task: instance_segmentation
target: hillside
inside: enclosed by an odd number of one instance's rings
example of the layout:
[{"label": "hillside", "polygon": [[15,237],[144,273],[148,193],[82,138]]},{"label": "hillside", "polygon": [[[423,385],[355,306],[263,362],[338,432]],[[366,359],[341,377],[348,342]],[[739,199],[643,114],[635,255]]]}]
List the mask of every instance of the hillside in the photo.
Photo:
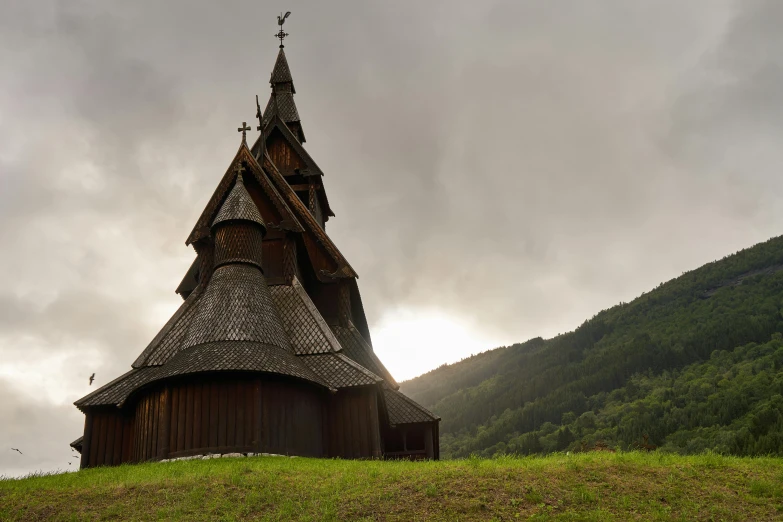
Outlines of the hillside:
[{"label": "hillside", "polygon": [[460,457],[475,453],[486,456],[507,453],[530,454],[604,446],[623,448],[656,446],[680,453],[698,453],[707,449],[734,455],[783,454],[783,335],[783,237],[778,237],[687,273],[662,285],[632,301],[604,310],[572,332],[545,341],[540,338],[483,353],[402,383],[402,390],[443,417],[441,439],[443,457]]},{"label": "hillside", "polygon": [[53,476],[0,481],[0,520],[367,520],[411,521],[416,520],[510,520],[514,519],[553,520],[776,520],[783,510],[783,459],[726,458],[714,455],[691,457],[641,453],[588,453],[535,458],[471,459],[435,462],[351,461],[263,457],[199,460],[90,469]]}]

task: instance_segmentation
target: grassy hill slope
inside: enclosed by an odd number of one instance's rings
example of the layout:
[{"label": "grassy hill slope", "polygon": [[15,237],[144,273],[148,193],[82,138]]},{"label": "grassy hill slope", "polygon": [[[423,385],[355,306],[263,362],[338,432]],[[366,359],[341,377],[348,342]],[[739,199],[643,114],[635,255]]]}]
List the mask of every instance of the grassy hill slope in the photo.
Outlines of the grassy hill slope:
[{"label": "grassy hill slope", "polygon": [[442,455],[459,457],[476,453],[487,456],[510,452],[525,454],[578,449],[600,443],[625,449],[646,442],[682,453],[697,453],[707,449],[740,455],[783,454],[783,336],[783,237],[776,238],[707,265],[666,283],[628,303],[623,303],[597,314],[574,331],[549,340],[538,339],[488,352],[442,367],[403,384],[401,389],[442,416]]},{"label": "grassy hill slope", "polygon": [[593,453],[530,458],[471,459],[435,462],[350,461],[278,458],[215,459],[90,469],[74,473],[14,480],[0,480],[0,520],[373,520],[510,520],[515,519],[552,520],[776,520],[783,514],[783,458],[735,458],[712,455],[685,457],[652,453]]}]

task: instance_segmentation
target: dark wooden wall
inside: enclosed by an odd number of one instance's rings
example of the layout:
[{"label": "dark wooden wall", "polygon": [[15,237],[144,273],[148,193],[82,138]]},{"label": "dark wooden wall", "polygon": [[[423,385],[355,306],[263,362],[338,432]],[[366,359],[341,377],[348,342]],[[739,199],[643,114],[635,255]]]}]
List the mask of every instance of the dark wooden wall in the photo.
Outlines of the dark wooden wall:
[{"label": "dark wooden wall", "polygon": [[193,380],[168,386],[171,397],[168,430],[168,453],[161,458],[173,458],[194,454],[240,452],[251,452],[256,451],[257,434],[255,430],[258,409],[257,384],[253,379],[228,379],[213,378],[201,380]]},{"label": "dark wooden wall", "polygon": [[284,266],[285,242],[291,240],[281,239],[276,239],[272,240],[266,240],[262,243],[263,253],[263,260],[262,262],[264,274],[267,280],[268,284],[283,284],[286,282],[285,277]]},{"label": "dark wooden wall", "polygon": [[328,454],[332,457],[351,458],[380,458],[382,454],[378,414],[377,388],[371,387],[353,390],[343,390],[329,398],[327,436],[329,448]]},{"label": "dark wooden wall", "polygon": [[295,175],[297,170],[305,168],[305,164],[281,134],[275,129],[272,136],[267,139],[267,152],[273,162],[283,176],[291,176]]},{"label": "dark wooden wall", "polygon": [[326,456],[324,437],[324,418],[329,396],[327,391],[304,382],[273,376],[234,375],[193,376],[146,390],[134,402],[123,409],[109,408],[92,409],[87,412],[85,424],[85,439],[82,456],[82,467],[88,467],[154,460],[209,453],[258,452],[319,457]]},{"label": "dark wooden wall", "polygon": [[116,408],[96,408],[88,412],[85,418],[85,428],[81,464],[81,468],[105,465],[117,465],[130,460],[133,441],[133,417]]},{"label": "dark wooden wall", "polygon": [[323,412],[326,396],[325,392],[293,382],[263,380],[260,384],[261,388],[260,392],[262,408],[261,431],[261,451],[276,454],[319,457],[324,456],[323,431]]},{"label": "dark wooden wall", "polygon": [[333,325],[339,324],[339,283],[335,282],[331,283],[322,283],[315,281],[308,285],[306,289],[311,299],[319,312],[328,324]]},{"label": "dark wooden wall", "polygon": [[135,407],[134,424],[133,449],[131,458],[132,462],[141,462],[159,458],[165,439],[166,399],[166,389],[155,390],[140,398]]}]

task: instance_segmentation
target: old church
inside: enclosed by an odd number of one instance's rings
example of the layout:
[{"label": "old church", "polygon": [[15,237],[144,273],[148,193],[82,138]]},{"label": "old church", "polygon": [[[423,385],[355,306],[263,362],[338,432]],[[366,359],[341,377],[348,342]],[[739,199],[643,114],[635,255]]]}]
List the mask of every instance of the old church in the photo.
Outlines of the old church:
[{"label": "old church", "polygon": [[249,147],[245,136],[250,127],[241,125],[242,142],[187,239],[198,255],[176,290],[185,301],[136,359],[129,371],[74,403],[85,415],[84,434],[71,445],[81,452],[81,468],[206,454],[259,453],[320,457],[437,459],[439,455],[439,418],[400,392],[398,385],[374,352],[354,270],[326,232],[326,224],[334,215],[326,194],[326,176],[305,148],[305,132],[293,97],[296,91],[282,41],[270,78],[271,94],[263,112],[257,102],[259,138]]}]

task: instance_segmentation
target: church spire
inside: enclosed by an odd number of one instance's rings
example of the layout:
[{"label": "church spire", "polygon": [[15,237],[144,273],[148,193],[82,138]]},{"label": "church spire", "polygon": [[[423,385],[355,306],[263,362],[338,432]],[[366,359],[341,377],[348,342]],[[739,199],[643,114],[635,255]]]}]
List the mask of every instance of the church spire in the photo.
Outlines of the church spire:
[{"label": "church spire", "polygon": [[262,243],[266,230],[266,226],[252,198],[244,186],[242,172],[246,169],[239,163],[236,168],[237,178],[233,188],[220,208],[211,225],[215,245],[214,260],[214,267],[217,268],[224,265],[241,263],[253,265],[262,269]]},{"label": "church spire", "polygon": [[306,141],[302,128],[300,118],[294,100],[295,89],[290,69],[286,57],[282,40],[288,34],[283,32],[283,24],[291,12],[287,12],[285,16],[278,16],[278,22],[281,31],[275,36],[281,39],[280,49],[270,77],[272,92],[263,114],[263,125],[266,125],[276,114],[287,125],[301,143]]}]

